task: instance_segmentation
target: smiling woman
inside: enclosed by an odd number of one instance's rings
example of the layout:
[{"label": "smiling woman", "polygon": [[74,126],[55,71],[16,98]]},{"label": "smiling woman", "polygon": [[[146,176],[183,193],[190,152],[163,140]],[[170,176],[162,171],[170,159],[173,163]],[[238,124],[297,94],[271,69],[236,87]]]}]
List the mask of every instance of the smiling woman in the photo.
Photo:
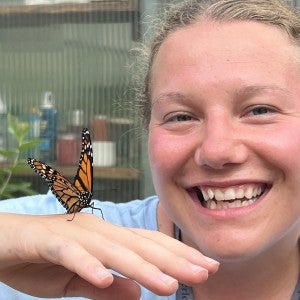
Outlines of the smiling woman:
[{"label": "smiling woman", "polygon": [[[205,19],[170,34],[162,44],[154,60],[152,69],[151,94],[153,101],[163,94],[181,94],[180,101],[159,101],[152,107],[149,128],[149,151],[156,190],[160,197],[160,202],[191,241],[190,244],[209,251],[207,255],[220,259],[237,237],[243,238],[245,233],[244,223],[252,224],[251,233],[247,240],[235,247],[236,252],[240,246],[240,254],[250,251],[248,255],[254,255],[277,232],[278,236],[290,228],[285,226],[288,219],[291,225],[299,219],[299,201],[295,201],[293,211],[279,198],[297,199],[299,194],[297,190],[299,175],[294,169],[295,161],[286,159],[286,153],[297,153],[300,143],[292,137],[298,130],[300,108],[297,70],[295,66],[297,62],[292,60],[292,53],[296,51],[289,38],[278,29],[264,24],[245,21],[225,23]],[[259,199],[250,205],[231,208],[225,211],[213,210],[216,203],[211,201],[210,210],[203,210],[198,201],[189,201],[191,188],[197,187],[202,191],[213,190],[217,201],[221,190],[235,189],[242,186],[244,190],[250,189],[254,185],[266,191]],[[287,216],[285,220],[274,219],[274,215],[279,215],[283,213]],[[282,97],[282,90],[289,90],[290,98]],[[213,215],[220,216],[224,217],[225,226]],[[166,116],[173,116],[171,125],[166,120]],[[191,118],[174,119],[185,114]],[[214,242],[218,236],[218,245]],[[166,157],[173,157],[171,162]]]},{"label": "smiling woman", "polygon": [[[133,201],[123,204],[95,201],[95,206],[102,209],[104,220],[90,214],[78,213],[72,222],[65,222],[65,215],[49,215],[61,212],[52,194],[5,201],[0,206],[2,211],[28,214],[1,214],[0,225],[6,242],[0,248],[0,280],[12,287],[33,295],[46,297],[79,296],[101,299],[119,299],[120,292],[126,299],[203,299],[226,300],[238,299],[249,300],[256,299],[299,300],[300,164],[298,157],[300,147],[300,125],[300,86],[298,53],[300,32],[300,16],[279,0],[192,0],[171,6],[151,45],[145,84],[140,102],[148,132],[148,146],[152,175],[157,195],[141,201]],[[0,290],[9,300],[18,292],[3,285]],[[107,268],[123,275],[126,279],[110,274]],[[33,216],[41,213],[47,216]]]}]

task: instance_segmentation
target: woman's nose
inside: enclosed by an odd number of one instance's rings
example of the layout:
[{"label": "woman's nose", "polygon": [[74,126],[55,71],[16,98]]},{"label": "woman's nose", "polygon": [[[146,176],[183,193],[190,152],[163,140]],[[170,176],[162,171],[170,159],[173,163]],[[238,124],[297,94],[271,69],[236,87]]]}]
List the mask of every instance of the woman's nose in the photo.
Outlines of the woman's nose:
[{"label": "woman's nose", "polygon": [[195,155],[195,159],[196,163],[200,166],[207,167],[214,169],[222,169],[230,165],[239,164],[243,163],[247,158],[247,147],[243,142],[243,138],[242,133],[238,125],[234,125],[229,121],[222,121],[218,121],[208,122],[204,125],[204,130],[199,145],[196,150]]}]

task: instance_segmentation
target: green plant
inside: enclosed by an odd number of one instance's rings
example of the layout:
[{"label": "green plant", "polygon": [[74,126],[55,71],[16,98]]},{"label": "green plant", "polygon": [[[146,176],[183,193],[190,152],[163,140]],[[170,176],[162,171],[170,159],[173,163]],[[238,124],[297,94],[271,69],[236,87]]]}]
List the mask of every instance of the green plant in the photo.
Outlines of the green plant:
[{"label": "green plant", "polygon": [[28,135],[30,128],[28,123],[21,122],[15,117],[9,114],[7,118],[8,130],[10,134],[14,141],[15,146],[8,150],[0,149],[0,154],[6,158],[7,162],[0,167],[0,199],[6,199],[22,195],[28,195],[36,193],[31,187],[31,183],[23,180],[14,178],[13,175],[17,174],[23,170],[28,167],[25,160],[21,158],[23,154],[27,153],[28,149],[36,147],[40,143],[39,139],[28,139]]}]

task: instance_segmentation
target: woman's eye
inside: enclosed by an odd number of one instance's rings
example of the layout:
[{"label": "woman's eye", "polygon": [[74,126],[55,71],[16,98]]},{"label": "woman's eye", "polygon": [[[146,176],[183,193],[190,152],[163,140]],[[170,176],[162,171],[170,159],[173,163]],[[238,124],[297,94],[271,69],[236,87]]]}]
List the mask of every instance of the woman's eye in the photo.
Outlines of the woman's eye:
[{"label": "woman's eye", "polygon": [[256,115],[261,115],[273,113],[275,110],[273,108],[266,106],[259,106],[252,108],[249,113],[249,114]]},{"label": "woman's eye", "polygon": [[190,115],[184,114],[177,114],[179,115],[172,116],[168,118],[167,119],[168,122],[182,122],[191,121],[193,119]]}]

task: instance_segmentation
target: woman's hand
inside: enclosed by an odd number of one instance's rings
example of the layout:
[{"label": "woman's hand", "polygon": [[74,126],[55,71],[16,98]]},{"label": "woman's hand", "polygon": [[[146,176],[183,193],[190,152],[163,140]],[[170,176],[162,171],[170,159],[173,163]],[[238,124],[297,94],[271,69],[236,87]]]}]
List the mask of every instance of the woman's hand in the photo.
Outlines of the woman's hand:
[{"label": "woman's hand", "polygon": [[[29,294],[41,297],[81,296],[96,299],[119,299],[120,293],[124,299],[139,299],[140,293],[139,284],[160,295],[168,295],[174,293],[178,286],[178,281],[191,285],[203,282],[207,279],[209,273],[213,273],[217,270],[218,264],[211,261],[196,250],[178,241],[159,232],[140,229],[126,228],[110,224],[93,215],[84,213],[77,213],[72,222],[69,215],[59,215],[37,216],[0,213],[0,238],[1,242],[0,253],[0,280],[12,287]],[[130,279],[114,275],[107,269],[111,269]]]}]

